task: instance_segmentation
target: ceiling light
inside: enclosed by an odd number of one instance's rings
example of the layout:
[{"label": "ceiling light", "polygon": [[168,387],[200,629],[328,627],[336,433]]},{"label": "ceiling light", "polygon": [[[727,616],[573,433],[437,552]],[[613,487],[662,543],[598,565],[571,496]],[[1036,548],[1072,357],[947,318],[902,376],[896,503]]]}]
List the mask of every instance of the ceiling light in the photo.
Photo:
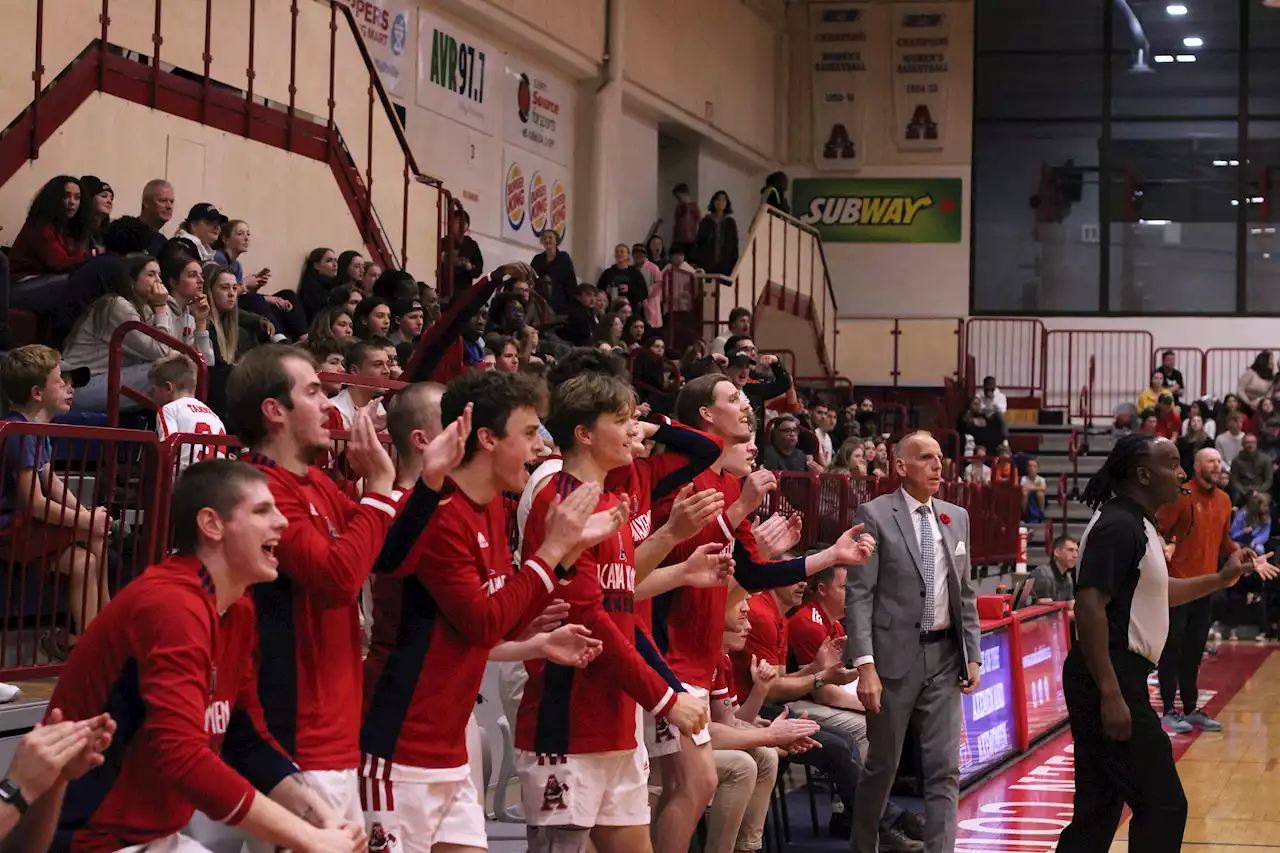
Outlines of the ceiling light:
[{"label": "ceiling light", "polygon": [[1180,54],[1176,56],[1177,62],[1182,63],[1192,63],[1196,61],[1196,56],[1189,54]]},{"label": "ceiling light", "polygon": [[1225,167],[1229,165],[1229,162],[1226,160],[1213,160],[1213,166],[1218,167]]},{"label": "ceiling light", "polygon": [[1188,10],[1185,5],[1177,4],[1173,5],[1168,5],[1166,11],[1171,16],[1182,16],[1187,14]]},{"label": "ceiling light", "polygon": [[1171,63],[1175,61],[1173,55],[1155,55],[1153,58],[1156,63]]},{"label": "ceiling light", "polygon": [[1139,224],[1158,226],[1162,226],[1171,224],[1171,220],[1157,219],[1140,219]]},{"label": "ceiling light", "polygon": [[1229,161],[1229,165],[1233,167],[1236,167],[1240,165],[1240,161],[1234,159]]},{"label": "ceiling light", "polygon": [[1184,46],[1190,48],[1197,48],[1203,46],[1203,39],[1197,36],[1187,36],[1183,41]]}]

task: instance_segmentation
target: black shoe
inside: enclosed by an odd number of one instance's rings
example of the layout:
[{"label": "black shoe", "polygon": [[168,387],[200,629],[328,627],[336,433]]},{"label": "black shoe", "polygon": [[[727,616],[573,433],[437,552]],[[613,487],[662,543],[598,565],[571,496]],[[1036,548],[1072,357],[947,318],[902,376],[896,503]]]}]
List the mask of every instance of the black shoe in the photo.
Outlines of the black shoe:
[{"label": "black shoe", "polygon": [[832,813],[829,822],[829,833],[834,838],[849,839],[852,834],[852,815],[850,811],[846,809],[846,811]]},{"label": "black shoe", "polygon": [[923,841],[925,836],[925,820],[922,814],[912,812],[908,811],[904,811],[896,825],[908,839]]},{"label": "black shoe", "polygon": [[879,849],[885,853],[911,853],[924,850],[923,841],[910,838],[897,826],[891,827],[882,827],[879,832]]}]

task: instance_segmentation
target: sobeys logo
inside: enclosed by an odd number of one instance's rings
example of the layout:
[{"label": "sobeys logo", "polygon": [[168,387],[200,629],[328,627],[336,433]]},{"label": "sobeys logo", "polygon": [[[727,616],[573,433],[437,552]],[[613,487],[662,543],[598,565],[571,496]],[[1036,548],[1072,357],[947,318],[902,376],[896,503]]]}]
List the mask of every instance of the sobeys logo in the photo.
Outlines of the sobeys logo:
[{"label": "sobeys logo", "polygon": [[514,230],[519,230],[524,224],[526,213],[525,209],[526,197],[526,182],[523,171],[518,163],[512,163],[507,172],[505,184],[506,213],[510,227]]},{"label": "sobeys logo", "polygon": [[535,173],[530,183],[529,196],[529,212],[531,229],[534,235],[539,237],[546,230],[549,217],[549,192],[547,182],[540,173]]},{"label": "sobeys logo", "polygon": [[824,240],[832,242],[957,242],[961,240],[962,219],[961,215],[962,183],[961,179],[797,179],[793,185],[793,206],[802,222],[816,228]]}]

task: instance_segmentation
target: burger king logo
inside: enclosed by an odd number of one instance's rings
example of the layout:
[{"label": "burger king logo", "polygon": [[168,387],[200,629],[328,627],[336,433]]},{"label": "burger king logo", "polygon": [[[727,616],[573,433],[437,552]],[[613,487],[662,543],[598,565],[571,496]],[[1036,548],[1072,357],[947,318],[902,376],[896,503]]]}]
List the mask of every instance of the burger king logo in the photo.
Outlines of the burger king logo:
[{"label": "burger king logo", "polygon": [[534,235],[539,237],[547,228],[550,212],[550,206],[549,189],[546,181],[540,173],[535,173],[530,183],[529,196],[529,208],[530,224]]},{"label": "burger king logo", "polygon": [[553,183],[551,191],[549,229],[556,233],[562,244],[567,228],[567,194],[565,186],[561,180],[557,180]]},{"label": "burger king logo", "polygon": [[519,164],[512,163],[507,172],[505,185],[506,213],[510,227],[514,230],[519,230],[524,224],[526,213],[525,209],[526,197],[526,181],[522,170]]}]

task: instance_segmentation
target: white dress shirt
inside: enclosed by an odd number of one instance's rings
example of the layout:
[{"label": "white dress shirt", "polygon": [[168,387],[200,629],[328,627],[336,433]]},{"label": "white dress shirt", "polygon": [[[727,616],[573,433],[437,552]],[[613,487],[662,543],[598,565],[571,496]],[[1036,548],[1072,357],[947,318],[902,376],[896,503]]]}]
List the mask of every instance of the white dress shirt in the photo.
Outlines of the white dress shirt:
[{"label": "white dress shirt", "polygon": [[948,563],[944,548],[939,520],[931,499],[924,505],[903,489],[903,493],[913,524],[918,546],[922,546],[921,529],[921,516],[917,511],[919,507],[928,505],[932,517],[931,524],[934,540],[935,565],[934,590],[934,623],[930,626],[921,626],[921,631],[940,630],[950,627],[949,598],[949,588],[947,583]]}]

